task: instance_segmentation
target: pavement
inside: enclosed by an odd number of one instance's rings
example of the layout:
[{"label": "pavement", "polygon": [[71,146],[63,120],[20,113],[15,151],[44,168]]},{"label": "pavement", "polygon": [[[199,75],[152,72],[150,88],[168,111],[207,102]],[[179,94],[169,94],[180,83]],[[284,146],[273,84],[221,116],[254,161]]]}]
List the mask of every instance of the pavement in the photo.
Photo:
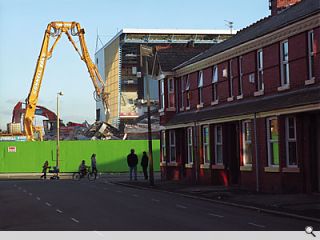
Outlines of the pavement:
[{"label": "pavement", "polygon": [[215,186],[209,185],[197,185],[188,183],[181,181],[162,181],[158,175],[155,176],[155,182],[154,186],[150,186],[150,182],[145,180],[141,177],[136,181],[132,181],[128,180],[128,176],[112,174],[103,176],[108,178],[110,182],[117,184],[138,188],[144,188],[159,191],[163,191],[175,193],[187,197],[196,198],[217,203],[250,209],[269,213],[319,222],[320,222],[320,193],[304,194],[281,194],[259,193],[242,190],[236,187]]}]

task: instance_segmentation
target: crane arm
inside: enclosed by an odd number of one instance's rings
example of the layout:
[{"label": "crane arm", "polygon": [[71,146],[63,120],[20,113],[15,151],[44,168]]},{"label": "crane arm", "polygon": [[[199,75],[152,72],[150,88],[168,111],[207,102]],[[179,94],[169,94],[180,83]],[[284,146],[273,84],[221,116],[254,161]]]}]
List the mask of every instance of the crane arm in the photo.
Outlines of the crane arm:
[{"label": "crane arm", "polygon": [[[33,140],[33,132],[38,129],[32,124],[35,114],[36,107],[39,96],[40,89],[42,81],[47,60],[51,57],[53,51],[58,41],[60,40],[62,33],[65,33],[77,52],[85,63],[88,69],[88,71],[95,89],[96,95],[96,100],[102,100],[106,114],[106,118],[108,118],[108,95],[106,87],[100,75],[96,66],[92,61],[89,54],[85,41],[84,36],[84,29],[81,29],[80,24],[76,22],[63,22],[60,21],[56,22],[52,22],[48,25],[44,35],[39,57],[37,61],[36,67],[28,97],[27,96],[26,103],[26,111],[24,117],[24,129],[28,140]],[[82,54],[80,52],[71,36],[78,36],[79,38]],[[49,43],[50,37],[56,37],[55,41],[49,51]]]}]

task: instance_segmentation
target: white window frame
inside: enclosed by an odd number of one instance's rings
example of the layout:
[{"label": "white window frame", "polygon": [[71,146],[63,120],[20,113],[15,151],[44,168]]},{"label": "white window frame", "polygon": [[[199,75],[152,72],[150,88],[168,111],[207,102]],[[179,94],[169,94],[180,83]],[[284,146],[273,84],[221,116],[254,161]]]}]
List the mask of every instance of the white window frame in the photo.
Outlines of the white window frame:
[{"label": "white window frame", "polygon": [[190,77],[189,73],[186,78],[186,89],[185,87],[186,95],[186,101],[187,99],[186,103],[186,107],[189,108],[190,108],[191,103],[190,98],[190,79],[189,75]]},{"label": "white window frame", "polygon": [[[294,117],[287,117],[285,118],[286,142],[286,161],[287,167],[298,167],[298,157],[297,146],[296,123],[296,118]],[[296,164],[290,164],[289,157],[289,143],[291,142],[295,142],[296,144],[295,155],[296,153]],[[290,138],[289,135],[289,118],[292,118],[294,121],[294,138]]]},{"label": "white window frame", "polygon": [[[215,137],[215,164],[218,165],[223,165],[223,136],[222,125],[215,125],[214,129]],[[221,162],[216,161],[218,160],[218,152],[217,150],[220,145],[221,147]],[[221,142],[218,142],[218,129],[221,129]]]},{"label": "white window frame", "polygon": [[[288,40],[287,40],[280,42],[280,56],[281,80],[281,86],[289,86],[290,84],[290,74],[289,69],[290,71],[289,64],[289,44]],[[284,60],[284,54],[283,49],[284,51],[284,45],[287,44],[288,53],[287,54],[287,59]],[[286,69],[287,75],[288,76],[284,76],[284,68]],[[286,79],[287,77],[289,79]],[[286,80],[286,83],[285,81]]]},{"label": "white window frame", "polygon": [[238,92],[239,96],[243,95],[243,71],[242,67],[243,63],[243,57],[241,56],[240,55],[238,59],[239,73],[239,90]]},{"label": "white window frame", "polygon": [[189,164],[193,163],[194,156],[193,145],[193,129],[194,128],[190,127],[188,128],[187,129],[187,163]]},{"label": "white window frame", "polygon": [[165,90],[164,83],[164,79],[161,79],[160,82],[160,103],[161,107],[160,111],[164,111],[165,107]]},{"label": "white window frame", "polygon": [[257,52],[257,86],[256,84],[257,91],[264,91],[264,86],[263,69],[263,49],[259,49]]},{"label": "white window frame", "polygon": [[161,158],[161,162],[166,162],[166,136],[165,131],[161,131],[161,147],[162,153]]},{"label": "white window frame", "polygon": [[310,31],[308,31],[308,78],[309,76],[308,80],[310,80],[314,79],[315,75],[314,77],[314,31],[312,30]]},{"label": "white window frame", "polygon": [[[169,160],[171,162],[176,162],[176,139],[175,132],[174,130],[170,130],[169,133]],[[174,161],[172,158],[172,151],[174,151]],[[173,143],[172,140],[172,138],[173,139]],[[172,137],[173,135],[173,138]]]},{"label": "white window frame", "polygon": [[[250,144],[251,160],[253,161],[252,141],[252,130],[253,132],[252,125],[252,120],[246,120],[242,122],[242,132],[243,148],[243,152],[242,154],[243,158],[243,162],[244,166],[252,166],[252,162],[250,163],[248,163],[248,156],[246,155],[247,151],[247,144]],[[246,140],[246,130],[248,125],[247,124],[251,125],[250,126],[250,140]]]},{"label": "white window frame", "polygon": [[183,110],[184,106],[184,98],[185,86],[185,82],[186,84],[185,80],[187,76],[183,76],[182,78],[181,76],[181,80],[180,85],[181,89],[180,93],[181,91],[181,99],[180,97],[181,103],[181,107]]},{"label": "white window frame", "polygon": [[[174,78],[168,78],[168,107],[171,108],[175,108],[175,83]],[[173,94],[172,100],[173,98],[173,104],[170,100],[170,99]]]},{"label": "white window frame", "polygon": [[232,66],[232,59],[230,59],[229,62],[228,71],[229,69],[229,75],[228,73],[229,77],[228,75],[229,79],[229,97],[233,97],[233,81]]},{"label": "white window frame", "polygon": [[[210,136],[209,125],[204,125],[202,128],[202,144],[203,156],[203,160],[204,164],[210,164]],[[205,136],[206,131],[204,130],[207,130],[208,136],[207,143],[206,140],[206,134]]]},{"label": "white window frame", "polygon": [[[278,140],[274,140],[270,139],[270,121],[274,120],[278,121],[277,122],[278,129],[279,127],[279,121],[277,117],[269,117],[271,118],[267,118],[267,148],[268,162],[268,166],[273,167],[279,167],[280,163],[280,157],[278,156],[279,160],[279,165],[272,164],[271,161],[271,149],[270,145],[276,143],[277,143],[279,147],[279,129],[278,130]],[[278,154],[279,154],[280,149],[278,147]],[[272,154],[273,156],[273,153]]]},{"label": "white window frame", "polygon": [[218,67],[219,66],[215,65],[213,67],[212,74],[213,72],[212,79],[212,99],[213,101],[217,101],[218,99],[217,85],[218,81]]},{"label": "white window frame", "polygon": [[200,70],[198,74],[198,86],[197,84],[198,90],[199,102],[197,103],[202,104],[203,104],[203,80],[204,82],[203,75],[203,70]]}]

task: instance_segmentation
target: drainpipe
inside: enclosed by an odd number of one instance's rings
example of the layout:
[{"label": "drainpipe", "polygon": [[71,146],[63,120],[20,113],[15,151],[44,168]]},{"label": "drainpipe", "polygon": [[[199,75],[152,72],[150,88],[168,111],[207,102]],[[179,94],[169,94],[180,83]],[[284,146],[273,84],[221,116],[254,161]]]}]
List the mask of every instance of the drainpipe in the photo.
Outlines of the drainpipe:
[{"label": "drainpipe", "polygon": [[195,132],[194,136],[195,142],[194,140],[195,146],[195,152],[194,150],[195,154],[193,155],[195,155],[194,160],[195,176],[195,183],[197,184],[199,179],[198,168],[199,151],[197,150],[199,149],[198,146],[198,133],[197,135],[198,131],[196,121],[194,123],[194,128],[195,128],[194,132]]},{"label": "drainpipe", "polygon": [[256,164],[256,192],[259,192],[260,191],[259,186],[259,163],[258,148],[257,131],[257,124],[256,113],[254,113],[254,131],[255,147]]}]

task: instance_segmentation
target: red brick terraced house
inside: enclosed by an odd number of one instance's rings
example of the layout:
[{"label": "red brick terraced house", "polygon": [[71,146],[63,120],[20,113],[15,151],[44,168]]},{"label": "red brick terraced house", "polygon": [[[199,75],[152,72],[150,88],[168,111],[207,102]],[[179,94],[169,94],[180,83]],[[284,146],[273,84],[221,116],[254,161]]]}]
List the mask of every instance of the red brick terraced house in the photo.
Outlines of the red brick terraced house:
[{"label": "red brick terraced house", "polygon": [[289,1],[293,6],[274,9],[284,1],[275,0],[271,2],[272,15],[261,20],[240,31],[233,37],[216,45],[172,69],[173,74],[160,80],[159,85],[162,107],[160,115],[160,124],[165,128],[161,133],[161,174],[164,179],[189,181],[194,183],[231,186],[254,191],[275,193],[288,192],[320,192],[320,26],[320,0]]}]

